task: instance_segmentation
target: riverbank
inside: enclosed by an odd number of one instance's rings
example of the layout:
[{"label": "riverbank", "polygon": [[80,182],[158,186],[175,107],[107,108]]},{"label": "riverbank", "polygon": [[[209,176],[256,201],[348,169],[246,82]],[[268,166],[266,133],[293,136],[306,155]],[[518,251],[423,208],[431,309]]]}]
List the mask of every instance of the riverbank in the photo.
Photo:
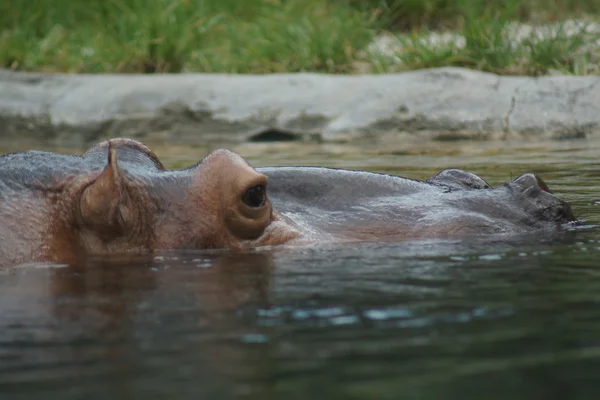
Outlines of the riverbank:
[{"label": "riverbank", "polygon": [[461,0],[450,2],[443,0],[342,0],[334,2],[315,0],[260,0],[252,1],[220,0],[125,0],[76,2],[71,0],[14,0],[0,5],[0,67],[18,71],[84,73],[161,73],[165,72],[246,73],[318,72],[352,74],[361,73],[385,73],[446,66],[464,67],[506,75],[541,75],[554,74],[585,75],[598,73],[600,29],[591,15],[598,15],[600,4],[594,1],[563,0],[545,1],[506,0],[501,1]]},{"label": "riverbank", "polygon": [[76,146],[110,137],[127,136],[144,140],[150,138],[183,143],[277,141],[357,142],[362,140],[376,141],[391,135],[442,141],[455,140],[490,140],[522,138],[578,139],[600,134],[600,76],[570,77],[566,76],[530,77],[503,76],[458,68],[441,68],[381,75],[283,74],[257,75],[201,74],[47,74],[0,71],[0,137],[70,143]]}]

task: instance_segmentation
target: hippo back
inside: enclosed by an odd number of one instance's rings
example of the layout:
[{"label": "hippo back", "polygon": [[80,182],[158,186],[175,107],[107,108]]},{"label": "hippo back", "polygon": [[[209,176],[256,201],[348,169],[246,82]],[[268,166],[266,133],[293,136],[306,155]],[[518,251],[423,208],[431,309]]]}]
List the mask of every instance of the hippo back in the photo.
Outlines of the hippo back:
[{"label": "hippo back", "polygon": [[14,195],[14,191],[21,191],[25,189],[31,190],[35,190],[45,186],[50,186],[67,176],[76,174],[89,169],[89,166],[78,156],[38,151],[29,151],[20,153],[11,153],[0,156],[0,196]]}]

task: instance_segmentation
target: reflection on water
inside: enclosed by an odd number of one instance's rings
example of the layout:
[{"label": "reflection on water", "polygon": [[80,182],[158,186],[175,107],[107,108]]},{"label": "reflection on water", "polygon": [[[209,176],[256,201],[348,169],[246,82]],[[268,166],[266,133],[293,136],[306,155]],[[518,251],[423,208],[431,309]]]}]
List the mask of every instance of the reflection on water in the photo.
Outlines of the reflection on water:
[{"label": "reflection on water", "polygon": [[[361,398],[504,399],[597,398],[600,394],[600,291],[600,233],[593,228],[550,237],[528,236],[506,240],[492,239],[337,245],[261,250],[243,254],[224,252],[163,252],[150,259],[96,259],[78,267],[27,265],[0,271],[0,398],[151,398]],[[461,167],[476,172],[494,184],[528,171],[539,172],[553,189],[570,202],[591,225],[600,222],[600,214],[593,201],[600,199],[600,174],[596,158],[600,143],[579,141],[529,144],[520,149],[511,144],[445,144],[443,149],[427,144],[403,149],[389,145],[382,150],[368,145],[361,147],[276,144],[247,145],[236,148],[255,165],[314,164],[385,171],[422,179],[445,167]],[[156,149],[167,166],[186,166],[200,159],[208,149]]]}]

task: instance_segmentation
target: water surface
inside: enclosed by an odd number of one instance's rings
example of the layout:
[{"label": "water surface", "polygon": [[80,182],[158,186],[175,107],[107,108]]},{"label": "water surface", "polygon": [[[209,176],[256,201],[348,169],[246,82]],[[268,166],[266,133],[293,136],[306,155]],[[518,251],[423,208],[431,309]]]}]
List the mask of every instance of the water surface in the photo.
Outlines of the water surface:
[{"label": "water surface", "polygon": [[[95,260],[78,267],[31,265],[0,271],[0,399],[240,398],[529,399],[595,399],[600,397],[600,292],[600,230],[586,228],[554,236],[532,235],[507,239],[491,238],[313,246],[299,249],[281,248],[234,255],[226,251],[163,252],[151,258]],[[538,172],[555,192],[573,204],[574,211],[590,225],[599,223],[600,177],[600,141],[582,140],[533,143],[397,143],[349,145],[323,145],[290,143],[245,145],[234,148],[255,165],[317,165],[372,170],[423,179],[447,167],[467,168],[495,185],[526,172]],[[184,167],[197,161],[210,150],[210,146],[180,147],[150,143],[167,166]]]}]

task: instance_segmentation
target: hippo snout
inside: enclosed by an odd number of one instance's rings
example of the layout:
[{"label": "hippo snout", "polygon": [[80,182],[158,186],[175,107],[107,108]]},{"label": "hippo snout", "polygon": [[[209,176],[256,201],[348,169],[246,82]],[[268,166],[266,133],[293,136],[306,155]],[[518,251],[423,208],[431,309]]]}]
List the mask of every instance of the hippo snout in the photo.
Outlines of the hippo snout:
[{"label": "hippo snout", "polygon": [[522,197],[521,198],[525,203],[526,210],[528,209],[541,220],[552,221],[560,223],[575,221],[576,218],[569,204],[559,198],[551,191],[546,183],[538,176],[532,173],[528,173],[518,177],[508,184],[509,186],[518,191]]},{"label": "hippo snout", "polygon": [[538,176],[532,173],[528,173],[523,175],[522,175],[517,178],[513,181],[517,186],[521,187],[523,191],[528,190],[535,189],[539,189],[545,192],[552,194],[552,192],[548,187],[546,183]]}]

